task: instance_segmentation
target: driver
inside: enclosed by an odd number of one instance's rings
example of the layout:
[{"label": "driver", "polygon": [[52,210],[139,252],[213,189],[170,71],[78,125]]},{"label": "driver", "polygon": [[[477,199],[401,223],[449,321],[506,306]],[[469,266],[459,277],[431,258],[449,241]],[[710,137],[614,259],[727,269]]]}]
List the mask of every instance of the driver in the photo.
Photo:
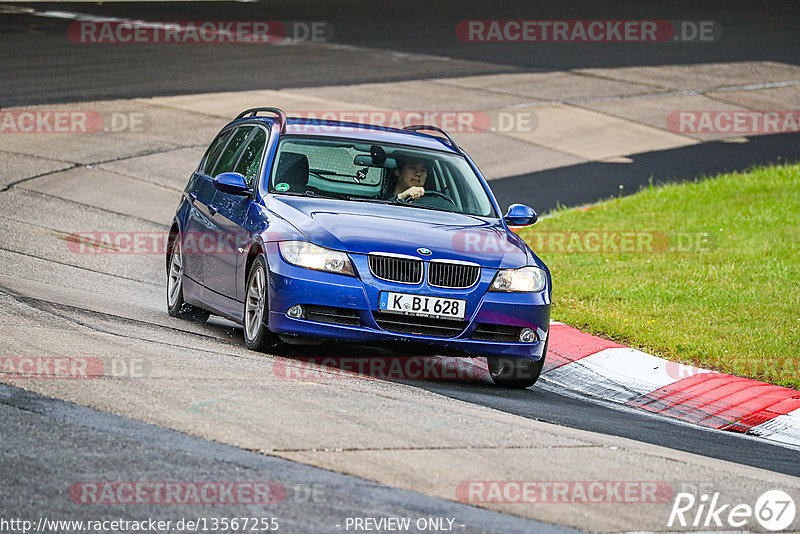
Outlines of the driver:
[{"label": "driver", "polygon": [[399,200],[414,200],[422,197],[425,193],[424,185],[428,174],[427,163],[424,159],[411,155],[401,155],[397,157],[397,167],[394,171],[394,188],[389,187],[389,191]]}]

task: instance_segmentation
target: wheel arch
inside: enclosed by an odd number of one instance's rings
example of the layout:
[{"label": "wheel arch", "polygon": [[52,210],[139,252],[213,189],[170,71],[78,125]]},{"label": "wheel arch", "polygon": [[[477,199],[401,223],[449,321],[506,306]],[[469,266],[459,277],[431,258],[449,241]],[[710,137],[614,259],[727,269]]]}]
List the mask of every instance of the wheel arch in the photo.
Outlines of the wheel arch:
[{"label": "wheel arch", "polygon": [[168,237],[166,243],[165,266],[168,274],[170,267],[170,259],[172,252],[175,236],[180,236],[180,227],[178,221],[174,220],[168,234]]},{"label": "wheel arch", "polygon": [[252,265],[258,255],[263,255],[266,263],[267,269],[269,268],[265,245],[259,241],[255,241],[250,247],[245,265],[244,276],[244,285],[248,284],[247,283]]}]

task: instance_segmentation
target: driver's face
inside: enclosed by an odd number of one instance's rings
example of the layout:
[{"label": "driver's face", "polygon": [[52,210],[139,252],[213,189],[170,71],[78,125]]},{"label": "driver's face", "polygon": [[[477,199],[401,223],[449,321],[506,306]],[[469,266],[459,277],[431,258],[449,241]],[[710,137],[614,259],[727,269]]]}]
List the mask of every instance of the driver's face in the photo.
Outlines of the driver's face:
[{"label": "driver's face", "polygon": [[398,188],[401,192],[413,186],[424,187],[427,175],[427,171],[424,165],[420,162],[412,162],[398,171]]}]

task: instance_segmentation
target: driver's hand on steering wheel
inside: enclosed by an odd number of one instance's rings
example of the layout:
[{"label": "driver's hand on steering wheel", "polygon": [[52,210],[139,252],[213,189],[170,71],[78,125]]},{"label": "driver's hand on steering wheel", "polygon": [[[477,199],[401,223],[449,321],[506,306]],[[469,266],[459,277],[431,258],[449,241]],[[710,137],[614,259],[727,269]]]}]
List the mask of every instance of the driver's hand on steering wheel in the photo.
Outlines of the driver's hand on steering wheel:
[{"label": "driver's hand on steering wheel", "polygon": [[421,197],[425,194],[424,188],[420,186],[413,186],[397,195],[398,200],[415,200]]}]

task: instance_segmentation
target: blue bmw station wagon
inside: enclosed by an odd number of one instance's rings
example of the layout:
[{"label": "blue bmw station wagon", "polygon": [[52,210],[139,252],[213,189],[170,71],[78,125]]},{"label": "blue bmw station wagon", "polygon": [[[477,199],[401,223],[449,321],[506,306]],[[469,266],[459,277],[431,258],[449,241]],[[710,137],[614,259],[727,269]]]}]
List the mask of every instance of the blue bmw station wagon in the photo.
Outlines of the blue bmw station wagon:
[{"label": "blue bmw station wagon", "polygon": [[242,112],[215,137],[187,185],[172,224],[167,255],[167,307],[171,316],[204,321],[212,312],[243,325],[246,347],[263,351],[279,343],[317,343],[321,340],[336,340],[380,346],[389,345],[409,354],[444,354],[487,358],[491,377],[497,385],[526,388],[538,380],[547,350],[552,284],[548,268],[509,227],[535,224],[537,216],[532,208],[514,203],[504,215],[476,165],[446,132],[434,126],[411,126],[403,130],[355,123],[289,118],[278,108],[256,108]]}]

